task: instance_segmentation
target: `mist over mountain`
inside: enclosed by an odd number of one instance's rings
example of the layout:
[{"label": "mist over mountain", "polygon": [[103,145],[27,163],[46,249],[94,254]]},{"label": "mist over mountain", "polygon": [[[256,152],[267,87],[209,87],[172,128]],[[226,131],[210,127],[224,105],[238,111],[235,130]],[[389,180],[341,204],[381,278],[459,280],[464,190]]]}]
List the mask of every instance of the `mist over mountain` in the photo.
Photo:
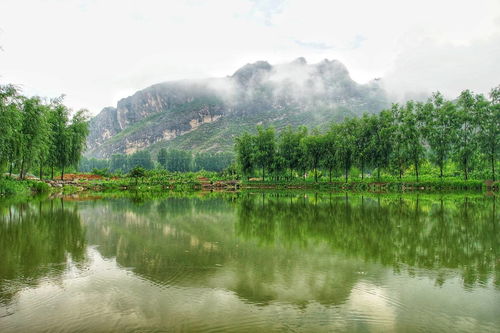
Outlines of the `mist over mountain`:
[{"label": "mist over mountain", "polygon": [[227,151],[232,149],[234,138],[245,130],[253,131],[258,124],[275,126],[278,130],[288,125],[295,126],[322,127],[333,121],[340,121],[347,117],[358,116],[364,113],[375,113],[389,105],[387,95],[378,79],[365,84],[359,84],[352,80],[346,67],[339,61],[326,59],[318,64],[308,64],[304,58],[299,58],[289,63],[274,65],[261,61],[245,65],[228,77],[167,82],[153,85],[119,101],[116,107],[106,107],[90,121],[90,132],[87,143],[87,156],[106,158],[115,153],[132,153],[139,150],[146,149],[156,152],[162,147],[206,151]]}]

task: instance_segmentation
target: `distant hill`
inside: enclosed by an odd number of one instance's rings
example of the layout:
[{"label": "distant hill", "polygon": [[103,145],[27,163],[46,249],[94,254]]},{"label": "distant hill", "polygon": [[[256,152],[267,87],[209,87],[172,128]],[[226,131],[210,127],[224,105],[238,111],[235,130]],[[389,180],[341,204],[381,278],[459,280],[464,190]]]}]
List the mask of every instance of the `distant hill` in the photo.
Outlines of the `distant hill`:
[{"label": "distant hill", "polygon": [[235,137],[244,131],[253,131],[258,124],[275,126],[278,130],[288,125],[305,125],[309,127],[324,126],[331,121],[339,121],[347,117],[358,116],[365,112],[374,113],[388,106],[387,96],[377,80],[364,84],[359,84],[352,80],[346,67],[338,61],[325,60],[316,64],[307,64],[304,58],[299,58],[291,63],[273,66],[264,61],[245,65],[229,77],[168,82],[156,84],[119,101],[116,108],[106,107],[90,121],[90,131],[86,156],[105,158],[115,153],[132,153],[146,148],[154,153],[162,147],[206,151],[227,151],[232,149]]}]

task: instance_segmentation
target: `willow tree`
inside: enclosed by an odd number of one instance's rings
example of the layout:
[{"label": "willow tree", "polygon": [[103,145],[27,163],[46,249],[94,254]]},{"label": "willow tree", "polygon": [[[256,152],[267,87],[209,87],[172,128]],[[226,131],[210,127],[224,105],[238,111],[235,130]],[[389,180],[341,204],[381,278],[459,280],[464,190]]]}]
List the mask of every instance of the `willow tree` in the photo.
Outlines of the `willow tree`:
[{"label": "willow tree", "polygon": [[54,178],[54,168],[57,167],[61,170],[61,179],[64,178],[65,167],[67,166],[70,159],[69,149],[70,145],[70,134],[68,130],[69,113],[69,109],[63,105],[61,100],[57,100],[53,102],[53,106],[50,111],[48,120],[50,125],[51,135],[51,145],[49,155],[49,162],[51,169],[51,178]]},{"label": "willow tree", "polygon": [[27,171],[31,166],[34,160],[38,157],[40,152],[46,149],[48,143],[46,139],[48,136],[47,109],[38,97],[34,97],[32,98],[25,98],[23,102],[22,114],[22,122],[20,134],[21,135],[20,148],[20,178],[23,179]]},{"label": "willow tree", "polygon": [[17,88],[12,85],[0,85],[0,122],[2,129],[0,132],[0,171],[8,164],[9,173],[12,174],[12,169],[14,162],[18,159],[19,149],[20,135],[19,135],[22,124],[22,119],[20,109],[22,106],[21,97]]},{"label": "willow tree", "polygon": [[69,143],[68,145],[69,149],[68,154],[68,164],[77,167],[83,152],[86,146],[86,139],[89,132],[88,126],[89,114],[86,109],[79,110],[72,118],[71,123],[67,128],[68,134]]}]

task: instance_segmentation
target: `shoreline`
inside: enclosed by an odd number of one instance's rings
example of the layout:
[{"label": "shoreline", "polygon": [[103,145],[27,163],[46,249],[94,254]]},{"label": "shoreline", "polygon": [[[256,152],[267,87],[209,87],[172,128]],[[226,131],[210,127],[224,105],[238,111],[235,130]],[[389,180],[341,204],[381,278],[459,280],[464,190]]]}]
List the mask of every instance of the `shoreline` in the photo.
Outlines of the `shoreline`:
[{"label": "shoreline", "polygon": [[31,196],[43,193],[57,193],[64,194],[87,193],[116,192],[136,192],[147,193],[176,192],[234,192],[255,190],[260,191],[296,191],[311,190],[323,192],[409,193],[440,193],[453,192],[498,193],[500,189],[500,182],[471,180],[467,181],[453,180],[411,182],[381,181],[327,182],[316,182],[299,181],[291,182],[223,180],[211,181],[205,178],[194,181],[177,181],[157,182],[146,179],[136,182],[128,177],[119,179],[81,180],[77,179],[69,180],[23,180],[13,179],[4,181],[11,187],[8,191],[0,192],[0,198],[7,198],[13,196]]}]

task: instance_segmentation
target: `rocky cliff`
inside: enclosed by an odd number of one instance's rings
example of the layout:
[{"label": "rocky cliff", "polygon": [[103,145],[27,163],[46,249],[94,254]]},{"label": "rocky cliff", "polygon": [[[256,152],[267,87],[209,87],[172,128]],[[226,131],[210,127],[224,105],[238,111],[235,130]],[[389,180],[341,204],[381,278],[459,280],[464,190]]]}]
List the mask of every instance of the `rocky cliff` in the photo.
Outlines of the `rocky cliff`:
[{"label": "rocky cliff", "polygon": [[376,81],[361,85],[352,80],[345,66],[341,62],[325,60],[317,64],[308,65],[303,57],[290,63],[273,66],[264,61],[248,64],[239,69],[232,76],[204,80],[167,82],[151,86],[119,101],[116,108],[110,107],[104,109],[90,121],[87,156],[104,158],[116,153],[131,153],[143,149],[156,151],[163,146],[206,151],[224,151],[232,148],[234,137],[246,130],[253,130],[256,124],[272,125],[278,128],[288,125],[321,126],[330,121],[336,121],[365,112],[377,112],[388,105],[385,93]]}]

